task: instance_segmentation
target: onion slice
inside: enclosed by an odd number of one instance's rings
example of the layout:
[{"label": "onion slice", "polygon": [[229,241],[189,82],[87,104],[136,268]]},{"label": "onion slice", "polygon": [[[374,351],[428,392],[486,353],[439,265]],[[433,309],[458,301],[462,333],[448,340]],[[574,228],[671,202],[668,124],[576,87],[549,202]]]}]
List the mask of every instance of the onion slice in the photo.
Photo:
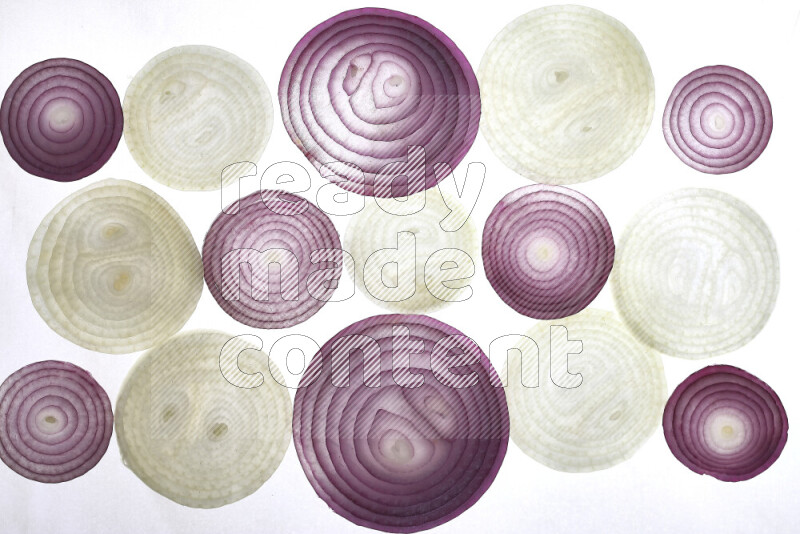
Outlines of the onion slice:
[{"label": "onion slice", "polygon": [[497,35],[484,54],[479,70],[483,108],[482,131],[493,151],[501,161],[519,174],[539,182],[562,185],[582,182],[601,176],[616,168],[632,155],[643,139],[651,123],[654,109],[654,81],[647,57],[634,35],[619,21],[599,11],[582,6],[562,5],[537,9],[514,20]]},{"label": "onion slice", "polygon": [[[268,357],[241,338],[214,331],[191,331],[177,336],[144,354],[130,371],[121,389],[117,403],[116,434],[123,461],[141,480],[156,492],[182,505],[199,508],[214,508],[237,501],[253,493],[267,481],[281,463],[289,444],[291,408],[288,391],[264,372],[280,373],[277,369],[270,369]],[[262,372],[262,382],[249,388],[237,387],[224,376],[221,367],[223,360],[234,360],[242,373],[250,375]]]},{"label": "onion slice", "polygon": [[618,246],[617,265],[612,273],[613,294],[622,317],[640,340],[666,354],[693,359],[709,357],[730,352],[746,344],[762,329],[774,308],[779,286],[779,264],[775,242],[765,222],[745,203],[728,194],[708,189],[682,189],[660,197],[643,208],[628,225]]},{"label": "onion slice", "polygon": [[313,359],[303,377],[295,398],[293,428],[295,445],[304,471],[318,495],[338,514],[359,525],[388,532],[416,532],[440,525],[462,513],[476,502],[494,480],[507,450],[509,426],[505,394],[490,362],[475,343],[455,329],[430,317],[413,315],[386,315],[367,318],[346,328],[330,339]]},{"label": "onion slice", "polygon": [[630,458],[656,430],[667,396],[666,382],[661,359],[655,352],[641,345],[612,313],[588,309],[576,315],[560,320],[539,323],[526,334],[536,345],[527,340],[518,345],[519,352],[512,351],[508,363],[508,383],[507,394],[511,419],[511,438],[526,454],[541,463],[556,470],[570,472],[588,472],[609,468]]},{"label": "onion slice", "polygon": [[[475,273],[474,260],[478,251],[477,231],[464,207],[449,196],[446,201],[438,191],[433,189],[413,196],[406,201],[414,205],[424,196],[424,209],[411,215],[395,215],[386,211],[376,203],[370,203],[350,220],[344,240],[344,247],[354,259],[354,269],[349,267],[349,273],[362,293],[375,303],[392,310],[408,313],[428,312],[443,308],[451,302],[468,299],[472,291],[465,288],[464,280],[469,278]],[[397,249],[396,255],[386,255],[386,262],[398,260],[395,268],[382,269],[367,262],[385,249]],[[456,220],[466,220],[465,224],[455,231],[445,231],[440,224],[449,216]],[[414,248],[406,247],[405,243],[411,243],[409,233],[414,237]],[[413,289],[413,294],[406,296],[405,286]]]},{"label": "onion slice", "polygon": [[[277,190],[262,190],[246,197],[228,207],[214,221],[206,235],[203,247],[203,260],[206,282],[212,294],[224,311],[236,320],[249,326],[273,329],[286,328],[303,322],[319,311],[332,296],[341,275],[343,256],[338,234],[329,217],[310,202],[296,195]],[[277,264],[279,269],[271,268],[270,264]]]},{"label": "onion slice", "polygon": [[202,292],[202,263],[195,243],[186,225],[168,203],[149,189],[129,181],[108,179],[87,186],[67,197],[46,216],[36,231],[29,247],[27,263],[27,280],[31,299],[38,313],[55,332],[72,342],[91,350],[114,354],[134,352],[151,347],[165,340],[181,328],[193,313]]},{"label": "onion slice", "polygon": [[615,248],[611,228],[599,207],[587,197],[576,191],[560,186],[532,185],[517,189],[504,197],[493,210],[485,225],[483,235],[483,260],[487,278],[501,299],[516,311],[524,315],[539,319],[555,319],[575,314],[590,304],[602,289],[611,271],[614,261]]},{"label": "onion slice", "polygon": [[768,469],[780,456],[788,438],[788,420],[786,412],[778,396],[767,384],[744,370],[729,365],[712,365],[692,374],[675,389],[666,406],[663,417],[663,427],[666,441],[675,457],[691,470],[700,474],[707,474],[724,481],[736,482],[751,479]]},{"label": "onion slice", "polygon": [[273,112],[270,93],[262,77],[252,66],[229,52],[208,46],[189,45],[172,48],[151,59],[136,75],[127,89],[123,105],[126,119],[125,140],[132,155],[141,168],[154,179],[172,188],[184,190],[212,190],[235,183],[240,177],[249,174],[250,162],[257,162],[263,153],[271,133]]},{"label": "onion slice", "polygon": [[112,408],[106,392],[87,371],[70,363],[58,361],[41,361],[21,368],[6,379],[0,386],[0,459],[13,470],[25,478],[44,483],[60,483],[80,477],[94,467],[104,455],[109,445],[113,426]]},{"label": "onion slice", "polygon": [[74,59],[56,58],[36,63],[23,71],[10,85],[0,107],[0,132],[10,155],[22,169],[31,174],[60,182],[74,181],[93,174],[105,164],[114,152],[122,135],[123,115],[118,94],[109,80],[92,66]]},{"label": "onion slice", "polygon": [[[477,134],[480,115],[480,94],[474,72],[464,55],[449,38],[426,21],[401,12],[378,8],[365,8],[344,12],[321,23],[307,33],[294,48],[282,72],[278,93],[284,125],[292,140],[316,168],[335,161],[356,165],[360,171],[340,166],[331,179],[348,191],[377,197],[406,196],[434,186],[449,174],[449,168],[434,163],[446,163],[453,169],[467,153]],[[406,177],[405,184],[394,183],[401,175]],[[421,152],[410,152],[412,146],[423,147]]]},{"label": "onion slice", "polygon": [[700,68],[683,77],[674,88],[667,103],[663,118],[663,132],[668,145],[681,160],[694,169],[711,174],[722,174],[736,172],[747,167],[760,156],[766,147],[771,135],[773,124],[771,105],[766,93],[759,83],[748,74],[733,67],[719,65]]}]

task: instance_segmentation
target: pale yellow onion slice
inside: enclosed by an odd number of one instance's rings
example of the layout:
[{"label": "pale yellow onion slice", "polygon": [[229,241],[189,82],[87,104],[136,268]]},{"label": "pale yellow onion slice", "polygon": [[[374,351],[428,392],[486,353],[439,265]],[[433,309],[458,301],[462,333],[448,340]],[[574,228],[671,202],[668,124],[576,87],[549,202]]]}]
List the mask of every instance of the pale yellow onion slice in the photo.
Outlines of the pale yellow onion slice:
[{"label": "pale yellow onion slice", "polygon": [[88,186],[67,197],[46,216],[36,231],[30,244],[27,262],[27,281],[32,302],[38,313],[55,332],[76,344],[95,351],[115,354],[135,352],[151,347],[167,339],[183,326],[195,309],[203,288],[202,265],[197,247],[186,225],[166,201],[147,188],[125,180],[107,179]]},{"label": "pale yellow onion slice", "polygon": [[233,183],[242,175],[248,174],[247,162],[257,162],[265,149],[272,129],[273,113],[270,93],[261,75],[249,64],[229,52],[208,46],[189,45],[169,49],[150,60],[136,75],[127,89],[123,104],[125,120],[124,134],[129,150],[141,168],[157,181],[180,190],[211,190]]},{"label": "pale yellow onion slice", "polygon": [[[146,484],[156,492],[182,505],[199,508],[214,508],[237,501],[253,493],[265,483],[278,467],[287,449],[291,433],[291,409],[288,391],[270,375],[268,357],[239,337],[212,331],[192,331],[175,337],[144,354],[129,373],[120,392],[115,411],[115,430],[123,462]],[[234,380],[241,388],[227,380],[243,374],[254,376],[261,372],[261,381]]]},{"label": "pale yellow onion slice", "polygon": [[[449,195],[446,201],[436,188],[412,196],[405,203],[416,205],[424,197],[424,207],[421,211],[407,215],[395,215],[386,211],[375,202],[368,202],[365,208],[354,216],[348,225],[344,241],[344,249],[353,256],[354,262],[348,264],[349,273],[362,293],[374,302],[388,309],[404,313],[426,313],[469,298],[472,293],[467,279],[475,274],[475,262],[479,259],[478,234],[465,208]],[[466,221],[457,231],[445,231],[440,225],[453,210],[450,220]],[[390,265],[379,271],[368,261],[374,253],[373,262],[378,265],[377,259],[384,256],[386,260],[400,258],[398,265]],[[408,235],[397,238],[400,232],[414,234],[414,248],[406,245],[411,243]],[[397,253],[387,254],[379,252],[384,249],[397,249]],[[403,289],[413,287],[413,294],[405,298],[410,292]],[[448,221],[444,227],[452,229]]]},{"label": "pale yellow onion slice", "polygon": [[632,155],[643,139],[651,123],[654,109],[654,81],[647,57],[635,36],[619,21],[597,10],[579,6],[566,5],[541,8],[515,19],[497,35],[484,54],[478,73],[483,109],[481,129],[495,154],[514,171],[538,182],[559,185],[578,183],[598,177],[616,168]]},{"label": "pale yellow onion slice", "polygon": [[728,194],[708,189],[681,189],[660,197],[643,208],[628,225],[620,240],[611,279],[615,301],[624,321],[644,343],[666,354],[692,359],[704,358],[730,352],[746,344],[762,329],[774,308],[779,286],[779,263],[776,246],[770,231],[761,217],[742,201]]},{"label": "pale yellow onion slice", "polygon": [[[562,319],[539,323],[526,334],[539,346],[539,376],[537,388],[536,347],[528,341],[518,344],[519,351],[509,351],[507,396],[511,418],[511,435],[514,442],[527,454],[544,465],[564,472],[588,472],[609,468],[632,457],[658,427],[667,396],[666,381],[660,356],[638,342],[612,313],[587,308],[578,314]],[[551,326],[566,326],[566,337],[562,328],[551,331]],[[551,334],[553,343],[551,367]]]}]

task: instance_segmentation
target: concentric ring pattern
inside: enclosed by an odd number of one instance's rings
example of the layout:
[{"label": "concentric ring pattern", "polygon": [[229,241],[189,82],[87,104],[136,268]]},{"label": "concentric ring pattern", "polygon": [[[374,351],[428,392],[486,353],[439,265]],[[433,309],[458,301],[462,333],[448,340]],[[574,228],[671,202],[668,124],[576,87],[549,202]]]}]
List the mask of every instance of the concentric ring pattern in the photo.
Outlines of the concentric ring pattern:
[{"label": "concentric ring pattern", "polygon": [[23,71],[10,85],[0,107],[0,132],[11,157],[28,173],[60,182],[74,181],[89,176],[101,168],[115,151],[123,132],[123,114],[118,94],[109,80],[93,67],[75,59],[55,58],[36,63]]},{"label": "concentric ring pattern", "polygon": [[732,173],[746,168],[758,158],[767,146],[772,131],[773,121],[770,101],[761,85],[747,73],[733,67],[720,65],[700,68],[683,77],[674,88],[667,103],[663,118],[663,132],[669,147],[684,163],[697,170],[712,174]]},{"label": "concentric ring pattern", "polygon": [[493,482],[507,450],[509,427],[505,394],[490,363],[475,343],[455,329],[430,317],[413,315],[385,315],[368,318],[351,325],[328,341],[310,363],[295,397],[293,428],[295,445],[304,471],[318,495],[338,514],[360,526],[391,532],[414,532],[435,527],[455,517],[474,504]]},{"label": "concentric ring pattern", "polygon": [[113,427],[112,407],[106,393],[87,371],[70,363],[58,361],[41,361],[21,368],[6,379],[0,387],[0,459],[13,470],[22,476],[39,482],[56,483],[72,480],[86,473],[98,463],[108,449]]},{"label": "concentric ring pattern", "polygon": [[[344,12],[320,24],[307,33],[294,48],[283,69],[278,93],[283,121],[292,140],[317,168],[332,162],[342,162],[358,168],[338,166],[324,173],[346,190],[381,197],[409,195],[431,187],[447,176],[449,171],[435,163],[446,163],[453,169],[466,154],[476,137],[480,118],[480,94],[476,77],[467,59],[451,40],[439,30],[423,20],[401,12],[376,8],[366,8]],[[407,177],[405,185],[393,183],[401,174]],[[420,152],[409,153],[410,146],[422,147]],[[407,172],[407,165],[415,167],[413,172]]]},{"label": "concentric ring pattern", "polygon": [[554,319],[574,314],[588,306],[604,286],[614,263],[615,247],[610,227],[600,208],[587,197],[576,191],[560,186],[532,185],[520,188],[508,194],[495,207],[484,225],[482,252],[486,276],[499,297],[516,311],[524,315],[538,319]]}]

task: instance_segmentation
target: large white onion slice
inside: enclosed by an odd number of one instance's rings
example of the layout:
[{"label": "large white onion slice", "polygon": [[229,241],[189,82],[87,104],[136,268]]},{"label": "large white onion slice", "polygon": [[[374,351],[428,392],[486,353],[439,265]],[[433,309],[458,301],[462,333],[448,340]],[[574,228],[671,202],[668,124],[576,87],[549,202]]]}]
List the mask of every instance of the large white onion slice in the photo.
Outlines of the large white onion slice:
[{"label": "large white onion slice", "polygon": [[519,17],[508,25],[496,36],[483,57],[478,73],[483,107],[482,131],[495,154],[507,165],[520,174],[539,182],[561,185],[586,181],[608,173],[626,160],[640,144],[650,125],[654,109],[654,81],[646,55],[634,35],[619,21],[599,11],[584,7],[567,5],[541,8]]},{"label": "large white onion slice", "polygon": [[779,287],[779,262],[775,243],[764,221],[745,203],[728,194],[709,189],[682,189],[658,198],[640,211],[628,225],[618,246],[616,262],[611,276],[614,296],[621,315],[637,337],[647,344],[666,354],[693,359],[708,357],[733,351],[750,341],[764,326],[774,307]]},{"label": "large white onion slice", "polygon": [[261,75],[250,65],[233,54],[213,47],[192,45],[172,48],[151,59],[136,75],[127,89],[123,104],[125,119],[124,134],[129,150],[141,168],[157,181],[180,190],[211,190],[234,183],[240,176],[249,174],[249,162],[257,162],[264,150],[271,133],[273,112],[270,93]]},{"label": "large white onion slice", "polygon": [[34,234],[28,251],[27,278],[30,295],[37,312],[54,331],[76,344],[95,351],[117,354],[133,352],[149,348],[167,339],[183,326],[195,309],[203,288],[203,271],[198,249],[186,225],[166,201],[147,188],[125,180],[107,179],[88,186],[67,197],[46,216]]},{"label": "large white onion slice", "polygon": [[511,435],[514,442],[529,456],[553,469],[569,472],[587,472],[609,468],[631,457],[658,427],[667,396],[666,382],[660,356],[638,342],[612,313],[587,308],[577,315],[548,322],[540,322],[526,334],[539,346],[538,365],[536,347],[527,340],[519,345],[519,351],[509,351],[507,395],[511,420]]},{"label": "large white onion slice", "polygon": [[[354,258],[353,266],[348,261],[349,273],[362,293],[376,303],[391,310],[407,313],[431,312],[456,301],[465,300],[471,296],[471,289],[465,287],[475,272],[475,262],[478,258],[478,234],[464,207],[449,196],[446,201],[436,188],[412,196],[406,202],[413,205],[424,200],[424,209],[410,215],[397,215],[387,212],[376,203],[370,203],[352,218],[345,234],[344,247]],[[455,231],[444,231],[442,223],[449,216],[452,220],[467,221]],[[401,260],[379,270],[380,263]],[[407,296],[406,287],[413,287],[413,295]],[[396,253],[379,252],[385,249],[397,249]],[[409,234],[414,234],[413,247],[408,246],[411,242]],[[447,230],[454,230],[446,222]]]},{"label": "large white onion slice", "polygon": [[[200,508],[214,508],[237,501],[256,491],[277,469],[288,447],[291,431],[291,409],[288,391],[270,376],[268,357],[241,338],[214,331],[192,331],[175,337],[146,353],[135,365],[125,380],[116,405],[115,430],[124,463],[153,490],[180,504]],[[250,375],[262,373],[261,384],[256,387],[239,387],[228,381],[221,368],[230,374],[233,364],[225,367],[224,362],[236,362],[241,372]]]}]

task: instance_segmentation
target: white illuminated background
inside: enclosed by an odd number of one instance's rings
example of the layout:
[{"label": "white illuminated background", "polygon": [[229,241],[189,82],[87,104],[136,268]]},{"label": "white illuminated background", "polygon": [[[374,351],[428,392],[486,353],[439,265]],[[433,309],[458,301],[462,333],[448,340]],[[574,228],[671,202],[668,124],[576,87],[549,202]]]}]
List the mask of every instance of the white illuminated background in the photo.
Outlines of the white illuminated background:
[{"label": "white illuminated background", "polygon": [[[712,360],[688,361],[664,357],[670,393],[688,374],[713,362],[740,366],[769,383],[781,396],[793,425],[800,429],[800,355],[793,341],[798,325],[796,300],[800,299],[798,201],[800,41],[797,3],[679,0],[665,2],[588,0],[584,2],[622,21],[638,37],[650,60],[657,88],[654,121],[641,147],[620,168],[598,179],[574,186],[602,207],[617,239],[636,210],[656,195],[684,186],[717,188],[742,198],[766,220],[778,244],[782,276],[780,294],[773,316],[758,337],[738,351]],[[434,531],[438,533],[493,532],[538,532],[550,534],[574,532],[792,532],[800,522],[800,430],[791,429],[788,444],[775,466],[753,480],[732,484],[692,473],[672,456],[659,429],[631,460],[606,471],[572,475],[550,470],[524,455],[512,442],[495,483],[473,508]],[[363,5],[335,0],[298,2],[175,0],[169,2],[77,0],[73,2],[4,0],[0,9],[0,88],[4,91],[19,72],[35,62],[52,57],[74,57],[95,66],[111,80],[122,97],[133,76],[151,57],[175,45],[206,44],[229,50],[254,66],[266,78],[277,114],[267,151],[258,163],[260,174],[269,164],[290,159],[314,170],[287,136],[279,116],[276,93],[282,66],[296,42],[314,25],[342,11]],[[367,532],[333,513],[316,495],[303,473],[292,445],[274,476],[255,494],[218,510],[199,510],[182,507],[150,490],[121,463],[115,437],[106,455],[92,472],[64,484],[46,485],[28,481],[0,464],[0,522],[5,533],[186,533],[253,532],[266,533]],[[180,192],[151,180],[134,162],[123,141],[109,162],[97,173],[79,182],[60,184],[28,175],[0,148],[0,381],[25,364],[45,359],[67,360],[88,369],[115,400],[125,374],[139,355],[103,355],[79,348],[51,331],[33,309],[26,286],[25,261],[29,241],[43,216],[66,195],[109,176],[145,184],[170,202],[187,223],[199,245],[220,208],[220,192]],[[751,74],[766,90],[773,105],[774,131],[767,151],[750,167],[733,175],[713,176],[697,172],[680,162],[667,147],[660,128],[661,113],[673,85],[692,69],[713,64],[731,64]],[[546,2],[440,2],[407,0],[380,2],[380,6],[401,10],[424,18],[452,38],[476,69],[489,42],[508,22]],[[341,328],[363,317],[385,312],[358,293],[350,301],[329,304],[305,323],[284,331],[253,330],[226,316],[205,288],[199,306],[184,329],[213,328],[236,334],[258,334],[267,348],[286,333],[303,333],[321,344]],[[486,350],[495,337],[528,331],[533,321],[512,311],[492,292],[478,260],[472,299],[432,314],[473,337]],[[484,162],[487,179],[473,215],[479,230],[495,203],[508,192],[531,182],[509,170],[493,155],[481,134],[456,173],[462,179],[468,162]],[[614,309],[608,286],[592,306]],[[334,223],[342,233],[348,218],[334,217]],[[324,183],[317,174],[308,198]]]}]

